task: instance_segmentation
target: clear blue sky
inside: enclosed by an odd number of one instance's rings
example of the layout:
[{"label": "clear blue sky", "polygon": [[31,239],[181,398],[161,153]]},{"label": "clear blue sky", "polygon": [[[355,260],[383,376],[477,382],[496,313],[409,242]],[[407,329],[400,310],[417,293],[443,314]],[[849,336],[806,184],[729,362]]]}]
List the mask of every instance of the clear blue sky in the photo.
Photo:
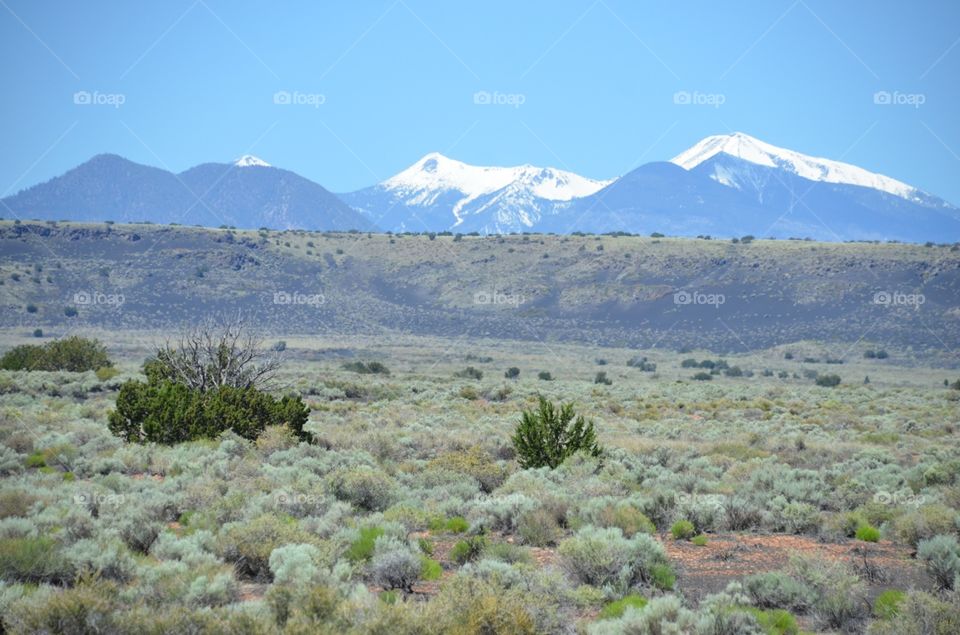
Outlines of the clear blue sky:
[{"label": "clear blue sky", "polygon": [[[786,0],[667,2],[608,0],[567,2],[376,0],[337,3],[187,0],[157,2],[0,0],[0,48],[4,94],[0,124],[0,195],[46,180],[104,151],[178,171],[204,161],[227,161],[248,152],[308,177],[337,192],[358,189],[397,172],[431,150],[473,163],[551,165],[601,179],[619,175],[647,161],[668,159],[707,135],[739,129],[776,145],[850,162],[898,178],[960,205],[960,1],[897,2],[886,0]],[[122,94],[122,106],[74,104],[78,91],[97,92],[102,102]],[[923,104],[874,104],[878,90]],[[679,90],[722,105],[675,104]],[[522,105],[473,103],[479,90]],[[275,104],[278,90],[315,104]]]}]

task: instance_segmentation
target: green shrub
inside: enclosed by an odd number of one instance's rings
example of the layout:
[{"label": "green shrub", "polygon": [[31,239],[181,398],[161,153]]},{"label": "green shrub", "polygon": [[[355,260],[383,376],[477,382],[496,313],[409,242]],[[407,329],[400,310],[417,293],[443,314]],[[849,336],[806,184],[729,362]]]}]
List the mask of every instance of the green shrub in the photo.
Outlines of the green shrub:
[{"label": "green shrub", "polygon": [[301,438],[309,436],[302,430],[310,411],[299,397],[285,396],[279,400],[252,387],[240,388],[224,386],[206,391],[194,390],[183,384],[165,380],[144,382],[130,379],[121,386],[114,409],[108,415],[109,428],[116,435],[129,442],[171,444],[205,438],[215,438],[228,429],[245,438],[253,440],[269,426],[285,425]]},{"label": "green shrub", "polygon": [[365,561],[370,559],[373,555],[377,538],[383,536],[386,532],[380,527],[372,526],[370,527],[362,527],[359,531],[359,537],[351,543],[346,554],[349,561],[356,563]]},{"label": "green shrub", "polygon": [[871,525],[864,523],[858,527],[855,533],[855,539],[868,542],[878,542],[880,535],[880,531]]},{"label": "green shrub", "polygon": [[504,376],[509,379],[513,379],[517,378],[520,374],[520,369],[517,367],[510,367],[505,372]]},{"label": "green shrub", "polygon": [[120,371],[114,367],[110,366],[107,366],[99,368],[94,372],[96,376],[99,381],[104,382],[109,380],[118,375]]},{"label": "green shrub", "polygon": [[521,514],[517,526],[517,533],[524,544],[540,547],[545,547],[554,543],[559,535],[559,529],[557,521],[553,514],[541,507]]},{"label": "green shrub", "polygon": [[458,516],[447,519],[444,528],[451,533],[465,533],[469,528],[469,523],[465,518]]},{"label": "green shrub", "polygon": [[708,540],[707,535],[701,534],[690,539],[692,543],[697,546],[705,546],[708,544]]},{"label": "green shrub", "polygon": [[900,608],[907,596],[906,592],[896,589],[888,589],[879,594],[875,600],[873,606],[873,615],[878,619],[885,620],[893,618],[900,612]]},{"label": "green shrub", "polygon": [[672,569],[668,564],[661,563],[652,565],[650,569],[650,582],[658,589],[667,591],[673,589],[676,580],[676,576]]},{"label": "green shrub", "polygon": [[422,580],[433,581],[441,579],[443,570],[441,564],[437,561],[427,556],[421,556],[421,567],[420,576]]},{"label": "green shrub", "polygon": [[816,600],[816,592],[804,583],[782,572],[768,572],[747,576],[743,581],[744,590],[756,606],[763,608],[785,608],[798,611],[806,611]]},{"label": "green shrub", "polygon": [[98,340],[72,336],[38,345],[22,345],[9,350],[0,360],[0,369],[15,371],[23,370],[30,371],[57,371],[84,372],[112,366],[112,362],[108,358],[105,347]]},{"label": "green shrub", "polygon": [[293,519],[270,515],[263,515],[252,520],[228,523],[221,528],[216,540],[215,548],[218,555],[228,562],[234,563],[238,574],[255,579],[269,579],[271,574],[270,567],[270,556],[277,547],[289,544],[314,544],[319,547],[317,539],[298,525]]},{"label": "green shrub", "polygon": [[602,451],[596,440],[596,434],[593,423],[584,419],[582,415],[575,415],[572,404],[562,404],[558,410],[553,404],[540,396],[538,410],[524,411],[512,439],[521,467],[526,468],[548,467],[554,469],[575,453],[581,451],[593,457],[600,457]]},{"label": "green shrub", "polygon": [[456,543],[451,550],[450,557],[453,561],[461,565],[477,559],[484,550],[487,545],[487,540],[485,536],[479,535],[464,539]]},{"label": "green shrub", "polygon": [[709,381],[713,379],[713,376],[709,373],[701,371],[693,375],[692,379],[699,381]]},{"label": "green shrub", "polygon": [[304,586],[314,584],[320,569],[318,565],[321,557],[320,551],[313,545],[307,544],[286,544],[273,549],[269,556],[268,565],[275,584],[280,585],[288,584],[298,586]]},{"label": "green shrub", "polygon": [[72,582],[75,572],[72,565],[62,554],[59,544],[49,537],[17,538],[0,539],[0,576],[3,580],[30,583],[66,584]]},{"label": "green shrub", "polygon": [[462,398],[472,401],[478,399],[480,395],[476,388],[472,386],[462,386],[458,392],[458,395]]},{"label": "green shrub", "polygon": [[870,626],[870,635],[953,635],[960,632],[960,594],[952,593],[941,598],[926,592],[912,591],[898,603],[896,612],[890,618],[874,621]]},{"label": "green shrub", "polygon": [[532,560],[528,549],[517,545],[505,542],[493,542],[488,544],[484,549],[482,555],[483,559],[494,560],[509,564],[530,564]]},{"label": "green shrub", "polygon": [[841,379],[838,375],[834,374],[827,374],[825,375],[821,375],[816,378],[815,382],[817,386],[826,387],[836,387],[841,383]]},{"label": "green shrub", "polygon": [[481,380],[483,376],[483,372],[476,368],[471,366],[467,366],[464,370],[455,372],[453,377],[480,380]]},{"label": "green shrub", "polygon": [[944,505],[935,503],[936,504],[923,505],[896,518],[893,522],[893,530],[896,537],[901,541],[915,548],[921,540],[931,538],[937,535],[948,534],[956,531],[955,520],[956,512]]},{"label": "green shrub", "polygon": [[955,535],[939,535],[932,538],[919,541],[917,549],[917,558],[921,561],[936,583],[939,588],[949,589],[953,588],[955,581],[960,574],[960,546]]},{"label": "green shrub", "polygon": [[382,363],[378,361],[363,362],[363,361],[346,362],[343,366],[343,369],[361,374],[378,374],[389,375],[390,373],[389,369]]},{"label": "green shrub", "polygon": [[[558,553],[565,568],[578,582],[595,586],[611,585],[615,589],[625,590],[639,583],[654,583],[658,585],[673,586],[669,579],[669,569],[665,551],[661,545],[649,535],[640,533],[629,539],[625,538],[618,528],[599,528],[587,526],[578,531],[574,536],[560,543]],[[654,570],[659,565],[666,567]]]},{"label": "green shrub", "polygon": [[822,626],[830,629],[849,630],[864,617],[867,608],[865,587],[856,574],[843,562],[819,559],[814,557],[796,556],[790,560],[789,568],[792,574],[816,593],[816,599],[812,608]]},{"label": "green shrub", "polygon": [[104,581],[90,580],[71,588],[57,590],[39,589],[13,604],[3,615],[3,624],[7,633],[50,633],[79,634],[133,632],[145,632],[139,629],[125,630],[118,621],[122,606],[116,601],[121,591],[115,584]]},{"label": "green shrub", "polygon": [[627,608],[643,609],[647,604],[648,600],[644,597],[638,594],[630,594],[616,601],[610,602],[603,607],[598,615],[599,619],[615,619],[621,617]]},{"label": "green shrub", "polygon": [[553,379],[552,375],[550,372],[546,371],[540,371],[538,374],[538,378],[539,380],[548,381],[552,381]]},{"label": "green shrub", "polygon": [[766,635],[799,635],[800,631],[796,618],[788,611],[781,609],[762,610],[750,607],[748,610],[756,620],[757,623]]},{"label": "green shrub", "polygon": [[694,524],[687,520],[677,520],[671,527],[670,533],[675,540],[688,540],[694,536],[696,532]]},{"label": "green shrub", "polygon": [[607,385],[612,385],[612,380],[608,378],[605,371],[600,371],[596,373],[594,380],[594,384]]},{"label": "green shrub", "polygon": [[468,450],[444,453],[427,463],[427,469],[443,469],[462,474],[466,474],[476,479],[482,491],[489,493],[501,485],[507,475],[506,470],[495,462],[490,455],[478,446],[472,446]]},{"label": "green shrub", "polygon": [[622,502],[608,504],[599,509],[594,515],[593,522],[603,527],[618,527],[626,537],[630,537],[639,532],[651,534],[656,530],[654,523],[638,509],[629,503]]},{"label": "green shrub", "polygon": [[393,500],[394,482],[390,476],[378,469],[366,467],[358,467],[349,469],[341,469],[329,474],[328,481],[333,494],[339,499],[350,503],[362,510],[369,511],[381,511],[387,509]]},{"label": "green shrub", "polygon": [[376,539],[374,553],[370,563],[370,572],[372,580],[386,590],[400,589],[408,593],[412,592],[413,585],[419,580],[423,567],[421,556],[413,551],[409,546],[392,536],[381,536]]}]

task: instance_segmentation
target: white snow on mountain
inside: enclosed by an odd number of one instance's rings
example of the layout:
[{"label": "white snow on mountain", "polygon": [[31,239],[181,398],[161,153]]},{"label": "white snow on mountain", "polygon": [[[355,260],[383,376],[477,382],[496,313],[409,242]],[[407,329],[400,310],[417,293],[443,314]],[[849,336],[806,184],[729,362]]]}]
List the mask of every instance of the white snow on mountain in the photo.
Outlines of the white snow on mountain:
[{"label": "white snow on mountain", "polygon": [[453,191],[463,195],[453,206],[453,212],[458,222],[462,219],[460,212],[473,201],[480,197],[510,187],[518,196],[527,194],[550,201],[567,201],[594,193],[612,182],[589,179],[573,173],[552,168],[543,168],[527,165],[512,167],[490,167],[469,165],[434,152],[425,156],[408,168],[381,183],[380,187],[390,191],[401,198],[408,205],[430,206],[440,197]]},{"label": "white snow on mountain", "polygon": [[[859,186],[880,190],[911,201],[921,199],[922,192],[918,189],[889,177],[871,172],[850,164],[806,155],[790,150],[777,147],[740,132],[730,134],[709,136],[670,160],[688,171],[721,152],[754,164],[786,170],[804,178],[815,181]],[[737,186],[733,181],[725,182],[722,171],[713,176],[723,184]]]},{"label": "white snow on mountain", "polygon": [[244,155],[238,159],[233,164],[238,167],[271,167],[270,164],[255,156],[251,155]]}]

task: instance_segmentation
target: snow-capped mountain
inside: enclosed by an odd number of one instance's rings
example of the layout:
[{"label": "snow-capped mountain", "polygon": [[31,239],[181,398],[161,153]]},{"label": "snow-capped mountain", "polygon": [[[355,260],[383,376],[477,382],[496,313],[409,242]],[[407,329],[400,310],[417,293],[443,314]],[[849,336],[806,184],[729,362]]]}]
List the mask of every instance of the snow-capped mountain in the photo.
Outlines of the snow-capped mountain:
[{"label": "snow-capped mountain", "polygon": [[470,165],[436,153],[430,153],[396,175],[374,186],[341,196],[345,201],[366,214],[381,227],[395,231],[452,230],[463,232],[499,233],[531,230],[545,214],[550,214],[574,200],[592,194],[611,182],[591,179],[562,170],[525,165],[513,167],[491,167]]},{"label": "snow-capped mountain", "polygon": [[681,235],[707,234],[723,237],[751,234],[766,237],[809,237],[825,240],[857,240],[954,241],[960,238],[960,211],[955,206],[898,180],[846,163],[809,156],[771,145],[743,133],[709,136],[672,159],[674,170],[667,169],[666,164],[642,166],[595,194],[578,200],[566,213],[577,218],[576,229],[583,231],[626,231],[636,233],[660,232]]},{"label": "snow-capped mountain", "polygon": [[269,163],[255,156],[247,154],[237,159],[233,164],[237,167],[272,167]]},{"label": "snow-capped mountain", "polygon": [[[884,175],[873,173],[854,165],[828,159],[808,156],[794,151],[774,146],[741,132],[731,134],[708,136],[670,161],[690,171],[719,154],[724,154],[756,165],[778,169],[811,181],[859,186],[881,191],[909,200],[920,200],[922,192],[907,184]],[[743,184],[737,180],[737,174],[721,169],[715,172],[712,178],[726,185],[742,189]]]}]

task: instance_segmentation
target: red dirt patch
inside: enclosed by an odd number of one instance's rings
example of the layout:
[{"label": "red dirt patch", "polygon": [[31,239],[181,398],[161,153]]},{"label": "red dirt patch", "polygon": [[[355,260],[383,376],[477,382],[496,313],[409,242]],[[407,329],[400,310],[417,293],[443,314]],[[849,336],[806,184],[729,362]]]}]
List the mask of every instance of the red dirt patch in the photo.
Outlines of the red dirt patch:
[{"label": "red dirt patch", "polygon": [[698,546],[686,541],[675,541],[665,536],[659,537],[678,576],[678,588],[691,598],[697,600],[709,593],[721,591],[728,583],[752,574],[784,569],[792,556],[800,554],[810,555],[827,560],[843,561],[851,565],[868,585],[872,596],[886,588],[895,580],[897,587],[922,586],[925,582],[925,576],[910,555],[910,548],[886,541],[867,543],[853,540],[836,543],[822,542],[810,536],[745,534],[711,534],[706,546]]}]

